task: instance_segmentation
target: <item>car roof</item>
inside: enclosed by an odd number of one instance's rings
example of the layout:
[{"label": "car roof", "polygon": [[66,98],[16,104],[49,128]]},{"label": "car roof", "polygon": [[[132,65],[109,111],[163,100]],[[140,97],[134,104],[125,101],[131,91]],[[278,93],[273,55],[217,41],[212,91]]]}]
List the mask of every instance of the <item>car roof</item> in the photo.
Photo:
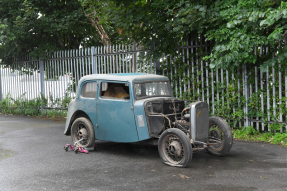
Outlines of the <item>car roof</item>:
[{"label": "car roof", "polygon": [[79,84],[80,84],[85,81],[92,80],[96,80],[96,79],[101,80],[105,80],[122,81],[127,81],[131,82],[138,81],[138,82],[143,81],[165,81],[170,80],[166,77],[161,75],[152,74],[140,73],[115,73],[111,74],[95,74],[83,76],[79,82]]}]

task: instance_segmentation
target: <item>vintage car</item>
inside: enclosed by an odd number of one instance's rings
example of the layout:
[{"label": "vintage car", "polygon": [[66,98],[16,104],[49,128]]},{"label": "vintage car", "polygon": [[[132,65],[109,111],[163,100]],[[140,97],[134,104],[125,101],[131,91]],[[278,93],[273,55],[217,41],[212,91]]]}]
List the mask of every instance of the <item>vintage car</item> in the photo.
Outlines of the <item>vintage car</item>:
[{"label": "vintage car", "polygon": [[185,167],[190,163],[194,151],[206,150],[213,154],[221,156],[226,154],[231,149],[233,141],[232,132],[230,127],[224,119],[215,116],[209,117],[209,107],[207,103],[200,101],[195,101],[185,106],[187,102],[173,97],[171,86],[168,78],[160,75],[139,73],[125,73],[123,74],[102,74],[88,75],[81,78],[76,93],[76,98],[69,104],[67,118],[64,133],[66,135],[71,135],[73,143],[77,142],[83,148],[91,147],[95,144],[95,140],[99,140],[126,143],[146,143],[157,144],[159,153],[163,163],[172,166]]}]

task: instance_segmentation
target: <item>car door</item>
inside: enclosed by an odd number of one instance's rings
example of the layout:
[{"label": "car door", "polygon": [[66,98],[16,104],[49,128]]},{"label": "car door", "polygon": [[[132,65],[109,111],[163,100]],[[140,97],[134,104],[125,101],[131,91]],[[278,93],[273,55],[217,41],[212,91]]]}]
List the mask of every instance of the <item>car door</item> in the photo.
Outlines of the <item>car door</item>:
[{"label": "car door", "polygon": [[80,100],[78,108],[86,113],[89,117],[94,127],[95,131],[95,138],[98,139],[98,133],[96,127],[95,129],[95,124],[97,124],[96,109],[96,103],[98,87],[97,85],[97,81],[86,81],[82,86],[81,90],[81,94],[79,98]]},{"label": "car door", "polygon": [[130,84],[127,82],[102,81],[100,85],[100,94],[97,105],[97,128],[99,133],[99,137],[98,139],[102,140],[118,142],[136,142],[139,140],[138,137],[137,130],[135,122],[134,114],[132,101],[129,96],[130,94]]}]

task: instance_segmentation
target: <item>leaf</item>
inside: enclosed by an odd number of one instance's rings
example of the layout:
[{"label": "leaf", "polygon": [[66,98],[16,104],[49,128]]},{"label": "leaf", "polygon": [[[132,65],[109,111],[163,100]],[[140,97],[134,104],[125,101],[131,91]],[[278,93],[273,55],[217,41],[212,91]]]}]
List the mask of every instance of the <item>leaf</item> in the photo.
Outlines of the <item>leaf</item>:
[{"label": "leaf", "polygon": [[261,179],[268,179],[268,177],[266,177],[260,176]]},{"label": "leaf", "polygon": [[211,69],[215,68],[216,65],[212,63],[210,63],[209,66]]},{"label": "leaf", "polygon": [[258,14],[259,17],[264,17],[265,16],[265,12],[259,12],[259,16]]},{"label": "leaf", "polygon": [[263,66],[260,66],[260,68],[263,73],[267,72],[267,68],[269,68],[265,65],[261,65]]},{"label": "leaf", "polygon": [[260,26],[264,25],[266,20],[262,20],[260,23]]},{"label": "leaf", "polygon": [[206,12],[206,7],[204,6],[205,7],[201,7],[199,10],[199,11],[204,12]]}]

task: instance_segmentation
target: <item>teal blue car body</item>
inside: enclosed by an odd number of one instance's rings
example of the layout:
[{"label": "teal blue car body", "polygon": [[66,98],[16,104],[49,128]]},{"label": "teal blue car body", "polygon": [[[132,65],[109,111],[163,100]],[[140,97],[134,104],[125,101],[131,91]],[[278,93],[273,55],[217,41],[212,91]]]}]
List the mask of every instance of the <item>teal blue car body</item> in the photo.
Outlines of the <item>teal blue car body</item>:
[{"label": "teal blue car body", "polygon": [[200,101],[193,101],[186,106],[186,102],[191,100],[180,100],[173,97],[169,80],[167,77],[159,75],[138,73],[128,74],[102,74],[83,76],[79,82],[75,99],[70,102],[68,109],[67,119],[64,134],[71,135],[73,142],[81,147],[87,148],[96,147],[95,140],[129,143],[141,142],[148,144],[158,145],[158,151],[163,163],[171,166],[182,167],[187,167],[192,158],[193,152],[207,149],[210,153],[219,156],[223,156],[230,151],[233,141],[232,132],[230,126],[224,119],[215,116],[209,117],[209,107],[207,103]]},{"label": "teal blue car body", "polygon": [[[140,73],[127,73],[123,74],[102,74],[88,75],[81,78],[76,92],[76,98],[69,103],[68,111],[64,134],[69,136],[71,133],[71,126],[74,120],[78,117],[86,117],[91,121],[94,128],[95,135],[95,139],[100,140],[118,142],[137,142],[149,139],[152,137],[148,129],[147,120],[145,116],[144,103],[148,100],[156,98],[147,98],[138,100],[135,98],[134,85],[135,83],[148,82],[168,82],[169,87],[169,79],[164,76]],[[115,83],[125,84],[129,89],[129,99],[106,99],[100,95],[101,91],[101,83],[110,83],[117,84]],[[84,85],[90,82],[95,82],[97,85],[96,93],[95,97],[83,97],[82,94]],[[172,95],[162,96],[163,98],[170,97],[172,98]]]}]

